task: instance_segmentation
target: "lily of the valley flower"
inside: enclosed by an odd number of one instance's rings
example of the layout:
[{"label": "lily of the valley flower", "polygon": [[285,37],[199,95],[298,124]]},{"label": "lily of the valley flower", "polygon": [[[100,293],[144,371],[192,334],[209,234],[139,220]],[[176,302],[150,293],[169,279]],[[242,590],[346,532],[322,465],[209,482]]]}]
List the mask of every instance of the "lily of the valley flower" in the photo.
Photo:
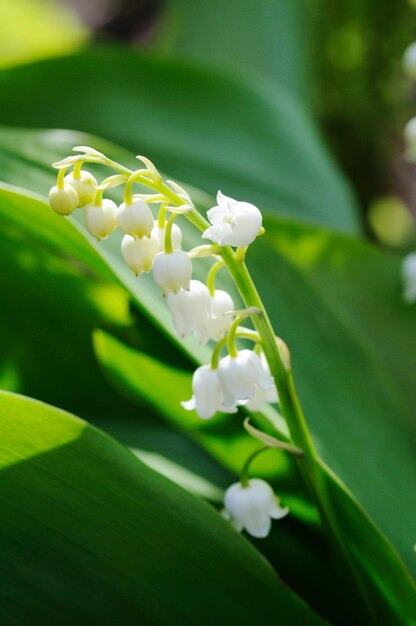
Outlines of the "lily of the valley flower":
[{"label": "lily of the valley flower", "polygon": [[234,403],[253,399],[255,395],[257,387],[265,391],[273,389],[274,382],[269,372],[264,371],[260,358],[255,352],[247,349],[238,352],[236,357],[229,356],[224,357],[219,363],[218,370],[218,376],[222,386],[224,395],[224,403],[231,406]]},{"label": "lily of the valley flower", "polygon": [[206,343],[210,337],[209,325],[210,319],[210,296],[209,291],[205,284],[197,280],[191,280],[189,291],[182,289],[175,293],[169,293],[167,299],[167,303],[171,311],[176,332],[182,338],[194,332],[197,339],[200,344]]},{"label": "lily of the valley flower", "polygon": [[66,175],[64,179],[65,183],[71,186],[76,192],[78,196],[78,206],[83,207],[84,205],[92,203],[94,199],[97,187],[97,181],[93,175],[87,171],[81,171],[78,177],[75,177],[73,172]]},{"label": "lily of the valley flower", "polygon": [[235,403],[230,406],[224,406],[223,390],[218,377],[218,372],[209,365],[204,365],[196,369],[193,375],[192,383],[193,397],[188,401],[181,402],[182,406],[187,410],[195,410],[201,419],[209,419],[218,411],[229,413],[235,413],[237,410]]},{"label": "lily of the valley flower", "polygon": [[263,352],[262,352],[260,356],[261,364],[266,377],[271,378],[273,381],[272,387],[268,389],[264,389],[257,385],[256,387],[254,396],[247,402],[245,406],[251,411],[258,411],[262,408],[264,404],[270,404],[278,402],[278,395],[275,383],[274,383],[267,360]]},{"label": "lily of the valley flower", "polygon": [[108,199],[103,199],[100,205],[88,204],[84,206],[84,210],[85,224],[88,231],[99,240],[104,239],[114,231],[117,225],[116,221],[117,205],[112,201]]},{"label": "lily of the valley flower", "polygon": [[49,193],[49,201],[53,210],[60,215],[66,216],[71,214],[79,205],[79,199],[77,194],[73,187],[65,183],[62,188],[57,186],[52,187]]},{"label": "lily of the valley flower", "polygon": [[155,258],[153,264],[153,276],[156,283],[162,290],[165,296],[170,292],[176,293],[181,289],[189,290],[192,273],[192,263],[188,254],[180,250],[175,250],[171,253],[159,252]]},{"label": "lily of the valley flower", "polygon": [[155,256],[159,253],[158,241],[153,236],[150,238],[143,238],[139,239],[126,234],[123,238],[121,245],[121,252],[125,262],[132,271],[139,277],[144,272],[149,272],[152,268],[153,263]]},{"label": "lily of the valley flower", "polygon": [[215,290],[214,294],[210,299],[210,308],[211,314],[208,325],[210,337],[216,341],[219,341],[222,337],[232,321],[232,317],[224,314],[234,311],[234,303],[229,293],[222,290]]},{"label": "lily of the valley flower", "polygon": [[405,257],[402,263],[401,270],[402,277],[404,286],[403,298],[406,303],[409,304],[416,302],[416,253],[411,253]]},{"label": "lily of the valley flower", "polygon": [[226,196],[219,191],[217,195],[217,199],[218,205],[210,209],[207,213],[208,218],[212,226],[205,231],[201,237],[212,240],[222,246],[226,245],[237,246],[247,246],[255,240],[262,227],[262,216],[258,208],[249,203],[235,200]]},{"label": "lily of the valley flower", "polygon": [[246,530],[251,535],[257,538],[264,538],[269,534],[271,527],[271,519],[280,519],[287,515],[289,511],[288,507],[282,508],[279,503],[279,500],[268,483],[260,479],[249,479],[247,486],[239,482],[232,485],[226,490],[224,498],[225,510],[225,515],[232,523],[238,531]]},{"label": "lily of the valley flower", "polygon": [[132,236],[141,238],[146,237],[150,238],[154,223],[153,213],[145,201],[141,199],[136,199],[131,204],[123,203],[120,206],[117,213],[117,223],[119,227],[123,232]]}]

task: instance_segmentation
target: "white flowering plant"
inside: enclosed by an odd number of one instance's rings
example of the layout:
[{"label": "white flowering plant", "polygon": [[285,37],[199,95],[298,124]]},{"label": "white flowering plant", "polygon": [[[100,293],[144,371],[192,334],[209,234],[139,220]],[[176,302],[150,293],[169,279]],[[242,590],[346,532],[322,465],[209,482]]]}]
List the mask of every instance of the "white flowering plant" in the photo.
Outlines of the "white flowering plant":
[{"label": "white flowering plant", "polygon": [[[254,50],[252,43],[240,79],[212,67],[199,68],[174,60],[147,57],[132,51],[99,48],[0,72],[0,138],[0,468],[0,569],[2,576],[0,623],[9,626],[56,625],[250,625],[268,622],[286,626],[360,625],[409,626],[416,623],[415,571],[414,332],[416,317],[416,259],[411,245],[394,252],[366,239],[351,189],[331,161],[300,102],[289,90],[275,90],[249,72]],[[214,48],[231,41],[232,29],[238,32],[236,12],[222,8]],[[405,159],[414,161],[416,128],[412,119],[404,132]],[[416,74],[414,45],[405,53],[404,70],[413,81]],[[275,30],[280,20],[262,20],[261,32],[283,45]],[[274,11],[274,3],[259,3],[254,12]]]}]

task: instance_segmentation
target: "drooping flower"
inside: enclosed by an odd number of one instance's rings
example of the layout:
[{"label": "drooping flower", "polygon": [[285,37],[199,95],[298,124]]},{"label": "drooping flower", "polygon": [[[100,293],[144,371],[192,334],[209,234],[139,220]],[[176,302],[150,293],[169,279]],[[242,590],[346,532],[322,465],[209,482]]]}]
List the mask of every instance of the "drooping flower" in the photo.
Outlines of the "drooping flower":
[{"label": "drooping flower", "polygon": [[405,51],[403,55],[403,68],[408,77],[415,81],[416,77],[416,42],[414,42],[408,46]]},{"label": "drooping flower", "polygon": [[155,256],[159,253],[158,242],[154,237],[148,238],[146,237],[139,239],[126,234],[122,239],[121,248],[121,252],[124,260],[130,269],[139,277],[144,272],[149,272],[152,268],[153,263]]},{"label": "drooping flower", "polygon": [[117,205],[112,201],[108,199],[103,199],[100,205],[88,204],[84,206],[84,210],[85,224],[88,231],[99,240],[104,239],[114,231],[117,225],[116,221]]},{"label": "drooping flower", "polygon": [[[152,230],[152,236],[158,243],[159,251],[163,251],[165,246],[165,227],[160,228],[156,222]],[[182,240],[182,232],[179,226],[174,223],[171,230],[171,240],[172,246],[174,250],[178,250],[181,248]]]},{"label": "drooping flower", "polygon": [[224,395],[224,404],[231,405],[235,402],[240,402],[254,398],[257,386],[264,390],[272,390],[274,385],[273,378],[263,370],[262,364],[259,356],[251,350],[246,349],[239,352],[235,358],[229,355],[220,360],[218,368],[218,376],[222,386]]},{"label": "drooping flower", "polygon": [[193,375],[192,384],[193,395],[190,400],[181,402],[182,406],[187,410],[195,410],[201,419],[209,419],[218,411],[229,413],[234,413],[238,411],[235,403],[230,406],[225,406],[223,400],[223,391],[218,378],[218,372],[209,365],[204,365],[196,369]]},{"label": "drooping flower", "polygon": [[83,207],[84,205],[92,203],[94,199],[98,183],[94,176],[89,171],[81,171],[79,177],[75,177],[73,171],[66,175],[64,179],[65,183],[70,185],[77,193],[79,202],[78,206]]},{"label": "drooping flower", "polygon": [[264,389],[257,385],[256,386],[255,393],[253,397],[247,402],[245,406],[251,411],[259,411],[264,404],[272,404],[278,402],[278,395],[275,383],[274,383],[267,360],[263,352],[260,355],[261,364],[266,377],[271,378],[273,381],[272,387],[268,389]]},{"label": "drooping flower", "polygon": [[403,283],[404,284],[403,299],[407,304],[411,304],[416,302],[416,253],[410,253],[403,259],[401,267],[401,271]]},{"label": "drooping flower", "polygon": [[57,186],[52,187],[49,193],[49,201],[53,210],[60,215],[66,216],[71,214],[79,205],[79,199],[77,193],[71,185],[64,184],[62,188]]},{"label": "drooping flower", "polygon": [[179,250],[175,250],[171,253],[159,252],[155,258],[153,264],[153,276],[156,283],[162,290],[165,296],[170,292],[176,293],[181,289],[189,290],[192,273],[192,263],[190,257],[186,252]]},{"label": "drooping flower", "polygon": [[208,325],[210,337],[216,341],[220,340],[232,322],[232,317],[224,314],[234,311],[234,303],[229,293],[223,290],[215,290],[214,294],[210,299],[210,304],[211,316]]},{"label": "drooping flower", "polygon": [[147,203],[141,199],[136,199],[130,204],[123,203],[119,206],[117,214],[117,223],[119,227],[123,232],[132,236],[141,238],[146,237],[150,238],[154,224],[154,220],[152,212]]},{"label": "drooping flower", "polygon": [[167,299],[167,303],[172,314],[175,329],[179,337],[183,338],[194,332],[199,344],[205,344],[210,338],[209,324],[210,320],[210,296],[209,291],[205,284],[197,280],[191,280],[189,291],[182,289],[175,293],[169,293]]},{"label": "drooping flower", "polygon": [[208,218],[212,226],[205,231],[201,237],[212,240],[221,246],[225,245],[238,246],[247,246],[255,240],[262,227],[262,216],[258,208],[249,203],[235,200],[226,196],[219,191],[217,195],[217,199],[218,205],[210,209],[207,213]]},{"label": "drooping flower", "polygon": [[271,527],[271,519],[280,519],[287,515],[289,511],[287,507],[281,508],[279,499],[274,493],[272,488],[266,481],[259,479],[250,479],[247,485],[243,485],[241,482],[235,483],[226,490],[224,498],[225,514],[238,531],[246,530],[252,536],[258,538],[264,538],[269,534]]}]

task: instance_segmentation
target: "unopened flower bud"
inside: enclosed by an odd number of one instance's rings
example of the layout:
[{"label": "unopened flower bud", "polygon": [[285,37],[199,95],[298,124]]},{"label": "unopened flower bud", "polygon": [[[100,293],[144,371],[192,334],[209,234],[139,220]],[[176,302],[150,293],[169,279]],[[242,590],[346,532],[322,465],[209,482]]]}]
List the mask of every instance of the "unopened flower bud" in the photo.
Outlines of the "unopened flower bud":
[{"label": "unopened flower bud", "polygon": [[224,498],[225,510],[225,516],[228,518],[238,531],[246,530],[249,534],[257,538],[264,538],[269,534],[271,527],[271,519],[280,519],[284,517],[288,514],[289,508],[281,508],[279,499],[274,493],[272,488],[266,481],[259,479],[250,479],[247,485],[243,485],[239,482],[232,485],[226,490]]},{"label": "unopened flower bud", "polygon": [[[171,229],[171,236],[172,248],[175,250],[180,250],[182,242],[182,232],[179,226],[174,223]],[[158,241],[159,251],[164,251],[165,243],[165,227],[160,228],[156,222],[152,230],[152,236]]]},{"label": "unopened flower bud", "polygon": [[189,290],[192,273],[192,263],[187,253],[180,250],[177,250],[170,253],[159,252],[154,260],[153,267],[153,276],[156,283],[162,290],[165,296],[170,292],[176,293],[181,289]]},{"label": "unopened flower bud", "polygon": [[93,175],[87,171],[81,171],[79,177],[75,177],[73,172],[66,175],[64,179],[65,183],[70,185],[77,193],[79,201],[78,207],[83,207],[84,205],[92,203],[94,199],[97,187],[97,181]]},{"label": "unopened flower bud", "polygon": [[403,68],[405,72],[410,79],[415,80],[416,78],[416,41],[407,47],[404,53],[403,58]]},{"label": "unopened flower bud", "polygon": [[403,299],[405,303],[410,304],[416,302],[416,253],[411,253],[403,259],[401,268],[401,272],[404,286]]},{"label": "unopened flower bud", "polygon": [[208,218],[212,226],[203,233],[202,237],[216,242],[221,246],[227,245],[236,246],[247,246],[255,240],[262,228],[262,216],[258,208],[249,203],[237,201],[224,195],[219,191],[217,195],[217,199],[218,205],[210,209],[207,213]]},{"label": "unopened flower bud", "polygon": [[103,199],[100,205],[88,204],[84,206],[84,212],[85,224],[88,231],[99,240],[104,239],[114,231],[116,227],[116,221],[117,205],[112,201],[108,199]]},{"label": "unopened flower bud", "polygon": [[208,365],[203,365],[194,372],[192,383],[193,396],[190,400],[181,402],[182,406],[187,410],[195,410],[201,419],[208,419],[214,415],[217,411],[229,413],[235,413],[237,409],[236,405],[225,406],[223,402],[223,393],[221,385],[218,378],[218,374],[217,370],[213,369]]},{"label": "unopened flower bud", "polygon": [[69,215],[78,207],[79,203],[78,195],[71,185],[64,184],[63,189],[56,186],[52,187],[49,193],[49,201],[52,208],[58,214],[66,216]]},{"label": "unopened flower bud", "polygon": [[151,210],[145,201],[141,199],[137,199],[131,204],[122,203],[119,208],[117,214],[117,223],[120,229],[125,233],[139,238],[144,237],[150,238],[154,224],[154,218]]},{"label": "unopened flower bud", "polygon": [[232,316],[224,314],[234,311],[234,303],[229,293],[222,290],[215,290],[214,294],[211,298],[211,316],[209,324],[210,337],[216,341],[220,340],[232,322]]},{"label": "unopened flower bud", "polygon": [[209,327],[210,317],[210,296],[209,291],[205,284],[197,280],[191,280],[189,292],[182,289],[175,293],[169,293],[167,299],[167,303],[171,311],[176,333],[182,338],[194,332],[197,339],[200,344],[206,343],[210,337]]},{"label": "unopened flower bud", "polygon": [[152,265],[155,257],[159,250],[157,241],[154,237],[149,238],[143,237],[145,238],[138,239],[129,235],[124,235],[121,245],[121,250],[124,260],[130,269],[138,276],[144,272],[148,272],[152,269]]},{"label": "unopened flower bud", "polygon": [[274,383],[273,378],[263,370],[262,364],[259,356],[251,350],[246,349],[239,352],[236,357],[226,356],[219,362],[218,371],[218,375],[223,388],[224,398],[225,405],[232,405],[233,403],[252,399],[255,394],[257,386],[264,390],[272,390]]}]

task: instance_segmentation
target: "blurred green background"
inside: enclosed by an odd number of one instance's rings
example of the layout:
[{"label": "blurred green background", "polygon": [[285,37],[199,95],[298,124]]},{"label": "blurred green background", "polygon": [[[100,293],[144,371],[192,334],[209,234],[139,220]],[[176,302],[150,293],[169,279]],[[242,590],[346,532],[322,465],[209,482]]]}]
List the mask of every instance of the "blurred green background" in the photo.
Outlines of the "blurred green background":
[{"label": "blurred green background", "polygon": [[403,50],[412,42],[416,32],[416,7],[411,0],[391,3],[366,0],[338,3],[327,0],[291,0],[259,1],[253,21],[251,3],[232,0],[226,3],[183,0],[90,0],[86,2],[79,0],[0,0],[0,68],[78,50],[97,43],[116,44],[165,57],[186,59],[231,70],[259,84],[265,79],[287,87],[318,120],[327,144],[354,188],[368,235],[392,246],[406,245],[413,240],[415,226],[410,214],[416,215],[415,170],[403,158],[402,128],[415,109],[416,89],[404,75],[401,65]]}]

